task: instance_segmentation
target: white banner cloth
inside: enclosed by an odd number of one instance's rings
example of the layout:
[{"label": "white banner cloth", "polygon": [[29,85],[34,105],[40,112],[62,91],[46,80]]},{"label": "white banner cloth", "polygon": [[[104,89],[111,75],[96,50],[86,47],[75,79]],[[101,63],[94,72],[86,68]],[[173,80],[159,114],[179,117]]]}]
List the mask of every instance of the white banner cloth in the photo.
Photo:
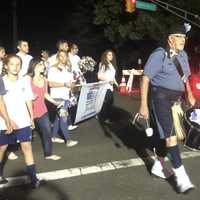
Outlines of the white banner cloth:
[{"label": "white banner cloth", "polygon": [[94,116],[100,112],[104,101],[105,96],[108,86],[109,83],[107,82],[94,82],[96,83],[91,83],[85,84],[82,86],[79,99],[78,104],[75,121],[75,124],[79,122],[87,119]]}]

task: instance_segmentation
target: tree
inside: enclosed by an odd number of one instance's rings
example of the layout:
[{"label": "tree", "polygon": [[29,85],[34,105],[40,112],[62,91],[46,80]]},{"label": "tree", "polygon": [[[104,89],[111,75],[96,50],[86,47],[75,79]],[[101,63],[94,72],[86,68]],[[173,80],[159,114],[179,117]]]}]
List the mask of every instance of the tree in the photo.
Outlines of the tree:
[{"label": "tree", "polygon": [[[94,23],[95,24],[102,27],[105,37],[110,41],[117,47],[122,45],[126,40],[136,40],[146,38],[146,37],[158,40],[158,41],[162,41],[166,36],[167,31],[170,25],[180,21],[178,17],[159,7],[156,12],[151,12],[137,9],[135,13],[129,13],[125,12],[124,4],[124,0],[99,0],[95,3],[95,7],[94,14],[95,14]],[[198,5],[199,8],[200,5],[197,0],[185,0],[187,1],[178,0],[174,2],[173,0],[168,0],[168,3],[183,8],[181,9],[188,8],[196,10],[194,5]]]},{"label": "tree", "polygon": [[93,14],[95,0],[77,0],[70,4],[72,13],[66,13],[65,26],[64,34],[68,39],[70,41],[77,43],[80,45],[80,54],[93,56],[98,59],[99,59],[99,55],[104,45],[107,41],[105,41],[105,38],[102,31],[101,32],[101,27],[97,26],[93,24],[94,12]]},{"label": "tree", "polygon": [[[181,20],[178,17],[159,7],[157,11],[153,12],[136,9],[136,11],[132,13],[127,13],[125,10],[125,0],[77,0],[70,3],[71,13],[66,13],[65,26],[65,30],[62,34],[71,41],[76,42],[80,45],[80,53],[93,56],[98,60],[102,51],[107,48],[115,49],[116,52],[121,59],[125,66],[129,63],[136,63],[139,56],[147,57],[152,49],[156,46],[158,42],[163,42],[166,38],[166,34],[169,28],[169,26]],[[167,2],[177,7],[198,13],[198,9],[200,9],[200,5],[199,0],[184,0],[186,1],[179,0],[175,1],[171,0],[167,0]]]}]

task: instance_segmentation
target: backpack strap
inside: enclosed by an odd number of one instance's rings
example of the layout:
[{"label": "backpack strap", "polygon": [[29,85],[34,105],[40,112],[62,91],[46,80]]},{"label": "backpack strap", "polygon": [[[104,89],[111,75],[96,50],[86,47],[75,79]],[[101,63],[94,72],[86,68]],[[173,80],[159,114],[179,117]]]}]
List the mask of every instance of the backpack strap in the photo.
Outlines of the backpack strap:
[{"label": "backpack strap", "polygon": [[183,82],[185,83],[184,76],[185,78],[184,73],[182,67],[176,55],[175,57],[174,55],[173,59],[173,63],[174,63],[179,74]]}]

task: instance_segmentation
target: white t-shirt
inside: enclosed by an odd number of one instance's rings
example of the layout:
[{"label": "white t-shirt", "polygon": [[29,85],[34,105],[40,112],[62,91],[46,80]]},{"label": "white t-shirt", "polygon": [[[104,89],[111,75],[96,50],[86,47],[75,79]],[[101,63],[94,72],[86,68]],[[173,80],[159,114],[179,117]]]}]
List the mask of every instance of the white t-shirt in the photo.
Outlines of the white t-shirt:
[{"label": "white t-shirt", "polygon": [[51,67],[54,65],[58,62],[57,59],[57,54],[58,53],[54,54],[48,58],[50,68]]},{"label": "white t-shirt", "polygon": [[80,57],[78,55],[74,55],[69,52],[68,56],[69,54],[69,59],[72,65],[72,71],[79,72],[81,71],[78,64],[80,60]]},{"label": "white t-shirt", "polygon": [[28,69],[29,65],[30,62],[33,57],[32,56],[28,54],[24,54],[20,52],[19,52],[15,55],[18,55],[22,60],[22,67],[19,74],[19,77],[22,77],[27,74]]},{"label": "white t-shirt", "polygon": [[[14,121],[18,128],[19,129],[26,127],[31,125],[31,121],[29,113],[26,105],[26,101],[32,100],[33,94],[29,87],[30,85],[31,84],[27,83],[28,79],[20,79],[16,81],[10,81],[7,76],[4,76],[3,79],[6,91],[7,91],[5,95],[3,96],[8,113],[9,116],[12,121]],[[6,130],[6,126],[4,121],[2,117],[0,117],[0,130]]]},{"label": "white t-shirt", "polygon": [[[99,67],[98,75],[102,75],[105,79],[105,81],[110,82],[115,80],[116,71],[113,65],[110,63],[108,68],[106,68],[106,70],[103,68],[101,68],[101,64],[100,62]],[[113,91],[113,85],[109,84],[108,83],[108,88],[106,89],[111,89],[109,90]]]},{"label": "white t-shirt", "polygon": [[[48,76],[48,81],[52,82],[61,83],[69,83],[73,81],[73,74],[72,72],[68,72],[66,68],[63,68],[62,72],[61,70],[60,70],[56,67],[52,67],[49,69]],[[69,99],[70,88],[66,87],[51,87],[50,90],[50,94],[52,98],[61,98],[66,100]]]}]

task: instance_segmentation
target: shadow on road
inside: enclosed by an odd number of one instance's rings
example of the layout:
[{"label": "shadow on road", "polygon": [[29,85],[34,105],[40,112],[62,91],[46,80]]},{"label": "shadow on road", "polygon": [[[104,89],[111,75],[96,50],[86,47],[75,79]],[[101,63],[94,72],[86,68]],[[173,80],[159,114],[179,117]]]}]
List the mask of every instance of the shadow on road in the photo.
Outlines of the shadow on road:
[{"label": "shadow on road", "polygon": [[16,187],[0,188],[0,200],[14,200],[18,199],[23,200],[43,200],[47,198],[45,197],[51,195],[51,199],[67,200],[71,200],[70,199],[66,193],[66,189],[62,189],[52,181],[50,181],[46,182],[37,189],[32,188],[29,184],[17,186]]},{"label": "shadow on road", "polygon": [[[149,154],[147,150],[153,151],[154,146],[153,145],[157,140],[157,138],[155,134],[151,137],[147,137],[145,132],[140,131],[132,124],[133,116],[128,112],[118,107],[113,106],[112,109],[112,116],[110,116],[112,123],[107,124],[107,123],[100,121],[100,124],[106,136],[112,139],[115,144],[117,148],[121,148],[121,143],[127,147],[127,148],[134,149],[137,154],[143,161],[149,174],[151,174],[151,169],[154,163],[154,161]],[[171,186],[174,191],[178,193],[176,186],[175,178],[176,177],[172,176],[168,178],[167,177],[166,182]]]},{"label": "shadow on road", "polygon": [[112,109],[112,116],[110,116],[110,118],[113,123],[111,123],[107,124],[101,121],[100,120],[100,124],[106,136],[112,139],[116,146],[116,147],[121,148],[121,143],[127,147],[131,149],[134,149],[139,157],[143,160],[149,173],[154,161],[151,158],[147,151],[147,149],[152,150],[153,149],[152,142],[151,140],[154,138],[147,138],[144,132],[138,131],[132,124],[132,118],[133,116],[128,112],[118,107],[113,106]]}]

